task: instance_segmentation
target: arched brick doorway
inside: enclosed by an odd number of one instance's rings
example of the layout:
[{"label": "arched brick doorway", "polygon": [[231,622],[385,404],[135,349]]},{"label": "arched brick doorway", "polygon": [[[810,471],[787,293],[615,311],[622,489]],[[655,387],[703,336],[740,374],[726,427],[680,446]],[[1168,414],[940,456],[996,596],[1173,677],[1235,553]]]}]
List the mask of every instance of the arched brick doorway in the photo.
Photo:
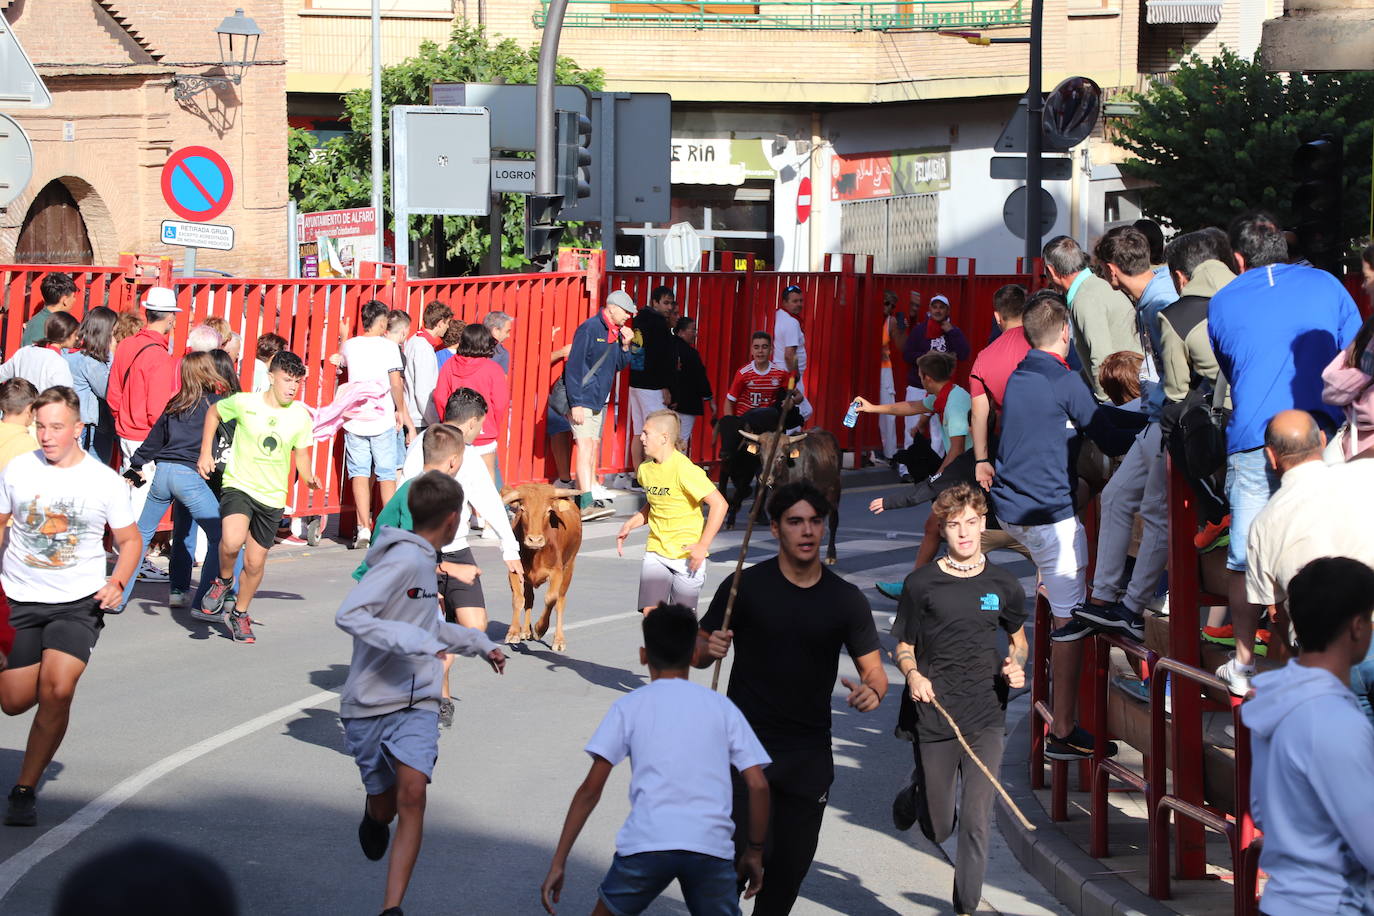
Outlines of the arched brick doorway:
[{"label": "arched brick doorway", "polygon": [[66,185],[60,179],[49,182],[34,199],[28,210],[15,247],[15,260],[20,263],[72,264],[90,264],[94,262],[92,246],[88,230],[79,205]]}]

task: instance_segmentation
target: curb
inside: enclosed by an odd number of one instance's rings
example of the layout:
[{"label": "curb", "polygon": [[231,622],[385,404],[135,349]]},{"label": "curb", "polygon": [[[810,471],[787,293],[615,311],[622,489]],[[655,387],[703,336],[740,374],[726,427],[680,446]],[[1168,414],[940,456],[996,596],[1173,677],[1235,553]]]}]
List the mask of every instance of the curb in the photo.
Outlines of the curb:
[{"label": "curb", "polygon": [[1037,829],[1033,832],[1025,830],[1000,804],[996,806],[998,825],[1008,845],[1024,869],[1031,874],[1067,908],[1080,916],[1177,916],[1177,912],[1150,897],[1123,879],[1102,873],[1105,864],[1093,858],[1060,831],[1040,804],[1030,787],[1028,768],[1030,717],[1027,713],[1009,736],[998,778],[1009,794]]}]

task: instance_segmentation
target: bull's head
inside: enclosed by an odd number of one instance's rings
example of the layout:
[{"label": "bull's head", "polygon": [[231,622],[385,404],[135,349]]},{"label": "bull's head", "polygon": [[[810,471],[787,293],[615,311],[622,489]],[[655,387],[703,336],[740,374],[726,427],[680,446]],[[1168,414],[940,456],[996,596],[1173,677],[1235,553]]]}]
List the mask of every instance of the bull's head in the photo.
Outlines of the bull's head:
[{"label": "bull's head", "polygon": [[532,550],[541,549],[548,543],[548,530],[563,525],[558,514],[561,502],[579,496],[581,491],[554,487],[548,484],[529,483],[502,490],[502,502],[513,509],[512,528],[523,547]]},{"label": "bull's head", "polygon": [[[765,458],[773,454],[774,444],[779,434],[774,432],[759,434],[753,434],[743,430],[740,434],[749,441],[749,451],[756,453]],[[799,455],[798,446],[808,437],[805,432],[797,434],[785,436],[778,447],[782,448],[784,457],[788,466],[792,466]]]}]

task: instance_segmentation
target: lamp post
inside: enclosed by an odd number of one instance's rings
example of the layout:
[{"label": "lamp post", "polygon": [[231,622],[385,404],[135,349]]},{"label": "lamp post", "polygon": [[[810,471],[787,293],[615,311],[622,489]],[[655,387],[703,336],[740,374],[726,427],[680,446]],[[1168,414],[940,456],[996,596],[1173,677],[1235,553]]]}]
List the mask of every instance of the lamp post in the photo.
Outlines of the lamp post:
[{"label": "lamp post", "polygon": [[239,85],[247,68],[256,62],[260,37],[263,33],[254,20],[246,16],[242,8],[236,8],[233,15],[226,17],[215,30],[218,39],[220,55],[220,67],[226,72],[227,76],[193,75],[175,75],[172,79],[175,99],[179,101],[187,100],[214,86]]}]

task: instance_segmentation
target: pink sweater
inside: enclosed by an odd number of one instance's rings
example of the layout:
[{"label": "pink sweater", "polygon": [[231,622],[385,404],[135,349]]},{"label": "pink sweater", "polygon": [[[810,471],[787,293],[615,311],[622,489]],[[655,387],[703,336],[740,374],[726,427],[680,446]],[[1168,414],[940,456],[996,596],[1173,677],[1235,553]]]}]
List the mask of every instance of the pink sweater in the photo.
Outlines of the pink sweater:
[{"label": "pink sweater", "polygon": [[1325,403],[1344,408],[1345,415],[1350,425],[1350,431],[1345,440],[1345,460],[1349,459],[1374,444],[1374,379],[1357,367],[1348,366],[1349,349],[1342,349],[1322,372],[1324,384],[1322,398]]},{"label": "pink sweater", "polygon": [[506,425],[510,397],[509,384],[505,373],[492,358],[455,356],[446,362],[440,370],[434,393],[434,402],[439,415],[443,416],[449,396],[458,388],[470,388],[481,394],[487,402],[488,411],[480,432],[472,444],[480,446],[496,442],[498,430]]}]

